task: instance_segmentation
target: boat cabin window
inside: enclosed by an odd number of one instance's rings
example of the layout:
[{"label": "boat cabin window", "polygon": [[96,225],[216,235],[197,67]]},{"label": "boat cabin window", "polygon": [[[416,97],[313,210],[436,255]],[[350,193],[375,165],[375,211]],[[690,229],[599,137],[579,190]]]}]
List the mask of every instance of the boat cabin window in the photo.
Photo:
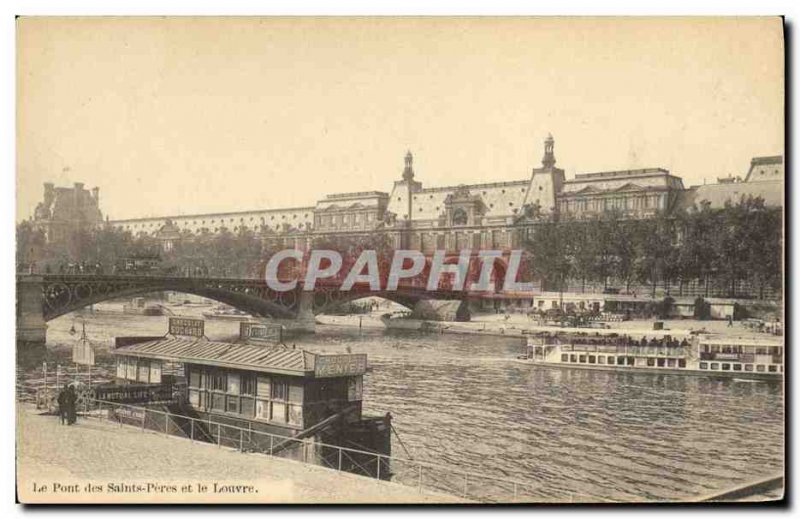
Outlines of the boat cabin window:
[{"label": "boat cabin window", "polygon": [[629,366],[633,366],[635,361],[635,358],[633,357],[627,357],[627,365]]},{"label": "boat cabin window", "polygon": [[731,369],[731,365],[728,363],[723,363],[722,366],[722,370],[726,370],[727,371]]},{"label": "boat cabin window", "polygon": [[581,363],[585,363],[586,361],[586,355],[580,355],[579,358],[579,360]]},{"label": "boat cabin window", "polygon": [[744,369],[745,371],[752,372],[753,370],[753,365],[751,364],[745,364]]},{"label": "boat cabin window", "polygon": [[686,360],[684,359],[678,359],[678,367],[681,368],[685,368],[686,366]]},{"label": "boat cabin window", "polygon": [[588,362],[591,364],[595,364],[596,362],[596,357],[593,355],[589,355],[588,358]]},{"label": "boat cabin window", "polygon": [[568,362],[569,355],[567,354],[561,354],[561,362]]},{"label": "boat cabin window", "polygon": [[664,367],[665,365],[665,359],[663,358],[658,358],[657,361],[657,366],[660,367]]},{"label": "boat cabin window", "polygon": [[610,356],[607,358],[607,362],[610,366],[611,365],[615,364],[615,358],[614,356]]},{"label": "boat cabin window", "polygon": [[571,354],[570,357],[570,362],[577,362],[577,356],[575,354]]},{"label": "boat cabin window", "polygon": [[617,360],[617,365],[624,365],[625,363],[625,358],[623,357],[618,357]]},{"label": "boat cabin window", "polygon": [[598,355],[597,362],[599,364],[605,364],[605,357],[604,355],[600,355],[599,357]]},{"label": "boat cabin window", "polygon": [[708,363],[706,362],[700,362],[699,365],[700,369],[708,369]]},{"label": "boat cabin window", "polygon": [[756,367],[756,371],[759,372],[764,372],[765,370],[765,366],[763,365],[757,365]]},{"label": "boat cabin window", "polygon": [[653,358],[647,358],[647,366],[651,367],[655,366],[655,359]]},{"label": "boat cabin window", "polygon": [[770,372],[777,372],[777,366],[775,365],[769,365],[768,370]]},{"label": "boat cabin window", "polygon": [[742,371],[742,365],[740,364],[733,364],[733,370],[736,371]]},{"label": "boat cabin window", "polygon": [[710,368],[712,370],[718,370],[719,368],[719,363],[711,363]]}]

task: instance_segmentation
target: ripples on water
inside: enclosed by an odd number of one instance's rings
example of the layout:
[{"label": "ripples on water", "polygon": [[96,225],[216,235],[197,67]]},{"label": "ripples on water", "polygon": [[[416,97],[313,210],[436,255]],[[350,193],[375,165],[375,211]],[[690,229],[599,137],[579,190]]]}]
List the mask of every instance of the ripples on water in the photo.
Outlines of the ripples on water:
[{"label": "ripples on water", "polygon": [[[783,463],[783,392],[780,384],[736,382],[732,380],[689,376],[640,374],[533,367],[514,360],[523,350],[521,339],[459,335],[439,335],[319,326],[317,335],[296,341],[301,346],[327,353],[368,353],[371,370],[365,377],[365,412],[375,414],[393,413],[395,427],[414,458],[454,466],[465,470],[528,481],[536,486],[535,496],[545,500],[564,500],[573,495],[596,500],[670,500],[700,495],[780,471]],[[114,335],[159,334],[166,330],[166,318],[97,314],[86,319],[91,339],[110,345]],[[75,318],[68,316],[49,323],[48,344],[70,344],[76,340],[66,332]],[[238,323],[208,322],[206,334],[215,339],[232,339],[238,331]],[[406,457],[398,441],[393,441],[393,454]]]}]

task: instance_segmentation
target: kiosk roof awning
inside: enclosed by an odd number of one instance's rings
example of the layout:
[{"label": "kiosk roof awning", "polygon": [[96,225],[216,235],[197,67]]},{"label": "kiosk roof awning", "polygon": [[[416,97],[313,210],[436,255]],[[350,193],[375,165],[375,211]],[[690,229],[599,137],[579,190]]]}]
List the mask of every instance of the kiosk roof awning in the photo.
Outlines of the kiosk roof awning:
[{"label": "kiosk roof awning", "polygon": [[211,341],[203,339],[171,338],[162,338],[119,347],[111,351],[117,355],[156,359],[168,361],[191,363],[237,369],[302,376],[314,374],[315,354],[298,349],[290,349],[280,346],[261,346]]}]

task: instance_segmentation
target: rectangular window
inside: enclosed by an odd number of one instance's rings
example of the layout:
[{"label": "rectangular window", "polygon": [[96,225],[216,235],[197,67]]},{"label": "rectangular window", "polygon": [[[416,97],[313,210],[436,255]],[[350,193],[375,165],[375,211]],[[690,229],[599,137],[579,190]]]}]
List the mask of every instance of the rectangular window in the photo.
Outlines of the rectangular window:
[{"label": "rectangular window", "polygon": [[751,364],[747,364],[744,366],[744,370],[750,372],[754,371],[753,370],[753,365]]},{"label": "rectangular window", "polygon": [[127,359],[124,357],[117,357],[116,362],[117,373],[116,374],[117,378],[124,379],[126,378],[127,364]]},{"label": "rectangular window", "polygon": [[665,367],[665,359],[663,358],[658,358],[657,361],[657,366],[660,367]]},{"label": "rectangular window", "polygon": [[731,365],[728,363],[723,363],[722,366],[722,370],[728,371],[731,369]]},{"label": "rectangular window", "polygon": [[627,365],[630,366],[634,366],[635,360],[635,358],[633,357],[627,357]]},{"label": "rectangular window", "polygon": [[700,362],[699,366],[701,370],[702,369],[708,369],[708,363],[706,362]]},{"label": "rectangular window", "polygon": [[615,364],[615,357],[613,356],[609,356],[607,359],[607,364],[611,365]]},{"label": "rectangular window", "polygon": [[191,406],[195,407],[199,407],[200,405],[200,395],[198,390],[189,389],[189,402]]},{"label": "rectangular window", "polygon": [[598,356],[597,361],[598,364],[604,364],[606,363],[605,358],[605,356],[601,355],[602,356]]},{"label": "rectangular window", "polygon": [[227,396],[226,411],[230,413],[239,413],[239,396]]},{"label": "rectangular window", "polygon": [[348,401],[358,401],[362,400],[363,390],[363,382],[361,376],[357,376],[355,377],[350,377],[348,380]]},{"label": "rectangular window", "polygon": [[769,365],[768,370],[770,372],[777,372],[777,365]]},{"label": "rectangular window", "polygon": [[733,364],[733,370],[736,371],[742,371],[742,365],[740,364]]},{"label": "rectangular window", "polygon": [[575,354],[571,354],[570,357],[570,362],[577,362],[577,356]]},{"label": "rectangular window", "polygon": [[251,374],[241,374],[241,382],[240,393],[243,395],[256,395],[256,377]]},{"label": "rectangular window", "polygon": [[586,361],[586,355],[579,355],[579,362],[581,363],[585,363]]},{"label": "rectangular window", "polygon": [[718,370],[719,368],[719,364],[717,363],[711,363],[710,368],[712,370]]},{"label": "rectangular window", "polygon": [[265,399],[269,399],[271,395],[271,381],[269,377],[261,376],[257,376],[257,396]]},{"label": "rectangular window", "polygon": [[561,354],[561,362],[568,362],[568,354]]},{"label": "rectangular window", "polygon": [[288,383],[281,381],[273,381],[272,386],[272,399],[276,400],[280,400],[284,401],[288,399]]},{"label": "rectangular window", "polygon": [[240,392],[240,382],[241,378],[238,373],[229,373],[227,377],[227,393],[238,395]]},{"label": "rectangular window", "polygon": [[191,367],[189,373],[189,386],[196,388],[201,388],[201,373],[200,369],[196,367]]},{"label": "rectangular window", "polygon": [[684,359],[678,359],[678,367],[681,368],[685,368],[686,366],[686,360]]},{"label": "rectangular window", "polygon": [[225,411],[225,395],[217,393],[211,394],[211,408],[216,411]]},{"label": "rectangular window", "polygon": [[137,379],[136,373],[137,375],[137,362],[135,358],[128,358],[126,365],[126,379],[134,381]]},{"label": "rectangular window", "polygon": [[588,358],[588,363],[593,364],[597,363],[596,362],[596,357],[593,355],[589,355]]},{"label": "rectangular window", "polygon": [[653,358],[647,358],[647,366],[652,367],[656,366],[655,365],[655,359]]},{"label": "rectangular window", "polygon": [[625,364],[625,357],[617,357],[617,365],[619,365],[621,366]]},{"label": "rectangular window", "polygon": [[288,423],[293,425],[302,426],[303,421],[302,410],[302,406],[298,405],[288,405]]},{"label": "rectangular window", "polygon": [[227,383],[226,374],[221,371],[213,371],[210,376],[210,383],[211,381],[210,389],[214,391],[226,391],[227,387]]},{"label": "rectangular window", "polygon": [[303,401],[303,386],[299,384],[290,384],[289,387],[288,400],[293,403],[297,403],[301,404]]},{"label": "rectangular window", "polygon": [[284,403],[276,402],[272,402],[272,421],[283,423],[286,423],[287,419],[286,415],[287,409],[287,405]]},{"label": "rectangular window", "polygon": [[270,402],[266,400],[257,400],[255,410],[255,416],[260,419],[266,420],[270,420]]},{"label": "rectangular window", "polygon": [[145,360],[140,360],[138,368],[138,381],[140,382],[149,383],[149,372],[150,370],[149,361]]},{"label": "rectangular window", "polygon": [[150,383],[161,384],[161,361],[150,361]]},{"label": "rectangular window", "polygon": [[759,372],[765,372],[765,366],[763,365],[757,365],[756,367],[756,371]]}]

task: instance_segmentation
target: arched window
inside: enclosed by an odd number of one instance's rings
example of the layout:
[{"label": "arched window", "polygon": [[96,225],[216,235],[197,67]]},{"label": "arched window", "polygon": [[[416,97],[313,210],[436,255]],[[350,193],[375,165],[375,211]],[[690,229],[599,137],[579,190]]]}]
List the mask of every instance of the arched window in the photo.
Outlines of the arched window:
[{"label": "arched window", "polygon": [[461,208],[458,208],[453,211],[452,220],[453,225],[467,225],[468,221],[468,216],[465,210]]}]

